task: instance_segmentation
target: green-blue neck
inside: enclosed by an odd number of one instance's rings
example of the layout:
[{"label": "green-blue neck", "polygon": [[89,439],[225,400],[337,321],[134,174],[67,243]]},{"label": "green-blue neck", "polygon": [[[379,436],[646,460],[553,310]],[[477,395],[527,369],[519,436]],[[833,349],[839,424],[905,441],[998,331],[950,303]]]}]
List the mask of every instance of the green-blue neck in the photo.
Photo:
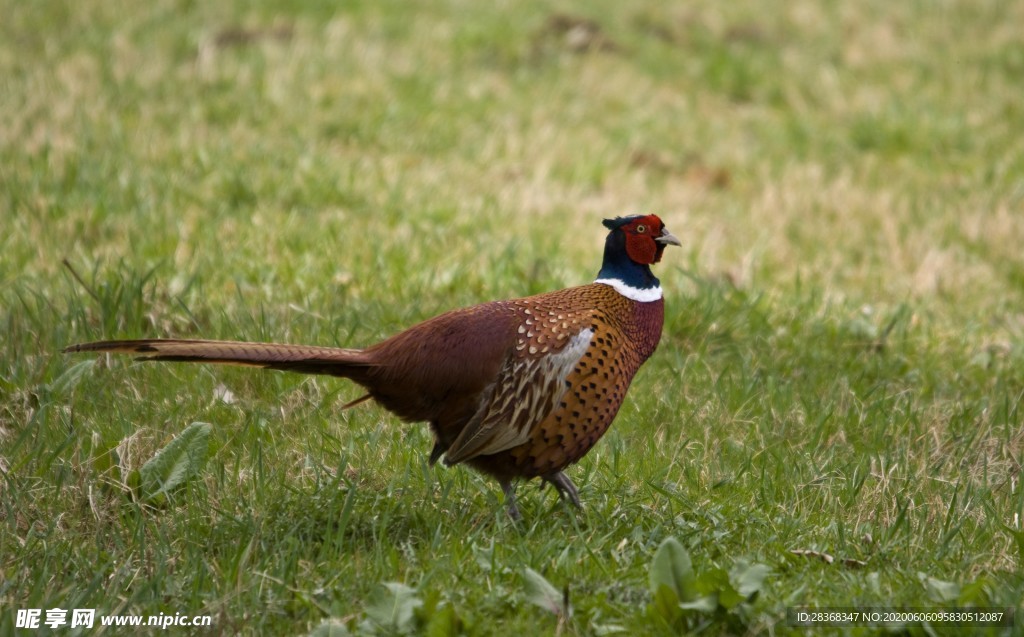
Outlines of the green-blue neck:
[{"label": "green-blue neck", "polygon": [[635,301],[646,302],[662,299],[661,283],[653,274],[649,265],[635,262],[628,256],[625,246],[625,236],[620,232],[614,231],[609,234],[606,244],[602,266],[594,282],[610,285],[623,295]]}]

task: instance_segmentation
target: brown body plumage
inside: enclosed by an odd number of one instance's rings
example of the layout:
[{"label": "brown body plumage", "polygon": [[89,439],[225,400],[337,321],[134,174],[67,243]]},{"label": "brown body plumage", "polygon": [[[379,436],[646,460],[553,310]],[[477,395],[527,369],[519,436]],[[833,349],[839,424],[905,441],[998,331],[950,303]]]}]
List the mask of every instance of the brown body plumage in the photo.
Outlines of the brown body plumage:
[{"label": "brown body plumage", "polygon": [[[366,349],[351,349],[224,341],[158,339],[96,342],[68,347],[69,352],[124,352],[138,354],[143,360],[223,363],[349,378],[366,389],[370,397],[403,420],[429,422],[436,439],[430,462],[444,456],[446,464],[465,463],[498,479],[506,493],[513,516],[517,516],[512,486],[515,479],[540,477],[554,485],[559,492],[579,506],[578,492],[562,470],[581,458],[607,430],[620,407],[633,376],[659,343],[664,307],[659,288],[655,299],[651,289],[634,289],[618,279],[600,282],[520,299],[492,302],[449,312],[423,322]],[[654,263],[666,244],[679,244],[655,216],[616,219],[605,255],[606,273],[610,250],[627,252],[632,261],[640,251],[629,249],[630,230],[648,234],[656,250],[638,258]]]}]

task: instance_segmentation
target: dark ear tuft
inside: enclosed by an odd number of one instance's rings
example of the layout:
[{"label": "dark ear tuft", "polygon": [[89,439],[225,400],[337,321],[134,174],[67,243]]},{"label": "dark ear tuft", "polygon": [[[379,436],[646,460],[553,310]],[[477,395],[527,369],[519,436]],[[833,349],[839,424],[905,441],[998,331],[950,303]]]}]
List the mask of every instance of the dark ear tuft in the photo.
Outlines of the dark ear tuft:
[{"label": "dark ear tuft", "polygon": [[627,216],[618,216],[612,219],[603,219],[603,225],[610,230],[616,230],[641,217],[638,215],[629,215]]}]

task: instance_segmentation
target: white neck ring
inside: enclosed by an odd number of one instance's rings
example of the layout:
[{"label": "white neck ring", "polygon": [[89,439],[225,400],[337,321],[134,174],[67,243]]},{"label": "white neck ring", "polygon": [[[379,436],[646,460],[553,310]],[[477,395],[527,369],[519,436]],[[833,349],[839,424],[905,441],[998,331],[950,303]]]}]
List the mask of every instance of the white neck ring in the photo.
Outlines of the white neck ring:
[{"label": "white neck ring", "polygon": [[618,279],[598,279],[593,282],[610,286],[623,296],[637,302],[650,302],[659,300],[663,298],[662,290],[660,285],[652,288],[637,288],[629,285]]}]

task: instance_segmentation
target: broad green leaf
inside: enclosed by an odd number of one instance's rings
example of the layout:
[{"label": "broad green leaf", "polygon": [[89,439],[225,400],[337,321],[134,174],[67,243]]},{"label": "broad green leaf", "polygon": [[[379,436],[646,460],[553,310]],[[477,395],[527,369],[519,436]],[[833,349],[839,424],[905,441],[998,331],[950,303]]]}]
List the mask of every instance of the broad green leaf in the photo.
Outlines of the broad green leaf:
[{"label": "broad green leaf", "polygon": [[742,560],[737,562],[729,572],[729,580],[738,593],[746,600],[756,593],[762,592],[764,583],[771,570],[767,565],[756,563],[750,563]]},{"label": "broad green leaf", "polygon": [[489,546],[483,546],[479,545],[474,542],[470,547],[477,566],[486,573],[492,571],[494,564],[494,546],[493,540]]},{"label": "broad green leaf", "polygon": [[653,599],[648,611],[660,617],[670,624],[676,620],[681,614],[681,607],[679,599],[676,593],[667,585],[661,584],[656,591],[653,592]]},{"label": "broad green leaf", "polygon": [[366,607],[366,614],[368,618],[380,626],[390,628],[400,632],[411,632],[413,628],[414,611],[424,603],[416,594],[415,590],[401,583],[393,582],[386,582],[377,588],[371,596]]},{"label": "broad green leaf", "polygon": [[563,594],[540,574],[529,568],[524,568],[524,577],[526,584],[526,597],[529,602],[554,614],[560,616],[568,614]]},{"label": "broad green leaf", "polygon": [[416,609],[414,615],[417,627],[422,629],[418,633],[431,637],[447,637],[458,635],[462,629],[462,621],[455,611],[453,606],[445,602],[439,590],[435,588],[426,592],[422,597],[422,605]]},{"label": "broad green leaf", "polygon": [[956,601],[957,606],[993,606],[988,593],[994,587],[987,576],[982,575],[976,580],[962,586]]},{"label": "broad green leaf", "polygon": [[462,626],[462,622],[452,606],[449,604],[438,605],[426,620],[423,634],[429,637],[453,637],[461,632]]},{"label": "broad green leaf", "polygon": [[325,620],[309,633],[309,637],[349,637],[351,634],[346,625],[341,621],[334,619]]},{"label": "broad green leaf", "polygon": [[954,582],[943,581],[919,572],[918,578],[924,586],[930,598],[935,602],[944,603],[956,601],[960,595],[960,585]]},{"label": "broad green leaf", "polygon": [[656,551],[651,564],[649,576],[650,585],[652,594],[657,596],[661,587],[666,587],[674,593],[679,602],[688,602],[696,599],[695,578],[690,557],[682,545],[673,536],[664,540]]},{"label": "broad green leaf", "polygon": [[714,568],[700,574],[697,578],[695,588],[706,597],[700,598],[693,604],[683,604],[682,608],[689,608],[702,609],[702,603],[706,604],[705,598],[709,597],[716,602],[716,606],[720,606],[727,610],[732,610],[746,599],[738,592],[730,580],[729,574],[723,568]]},{"label": "broad green leaf", "polygon": [[706,595],[687,602],[680,603],[679,607],[686,610],[695,610],[699,612],[711,613],[715,611],[719,605],[718,597],[715,595]]},{"label": "broad green leaf", "polygon": [[190,425],[141,467],[139,471],[139,482],[138,486],[140,498],[144,501],[157,504],[162,503],[170,492],[198,474],[207,459],[208,453],[208,441],[212,426],[207,423],[195,422]]}]

